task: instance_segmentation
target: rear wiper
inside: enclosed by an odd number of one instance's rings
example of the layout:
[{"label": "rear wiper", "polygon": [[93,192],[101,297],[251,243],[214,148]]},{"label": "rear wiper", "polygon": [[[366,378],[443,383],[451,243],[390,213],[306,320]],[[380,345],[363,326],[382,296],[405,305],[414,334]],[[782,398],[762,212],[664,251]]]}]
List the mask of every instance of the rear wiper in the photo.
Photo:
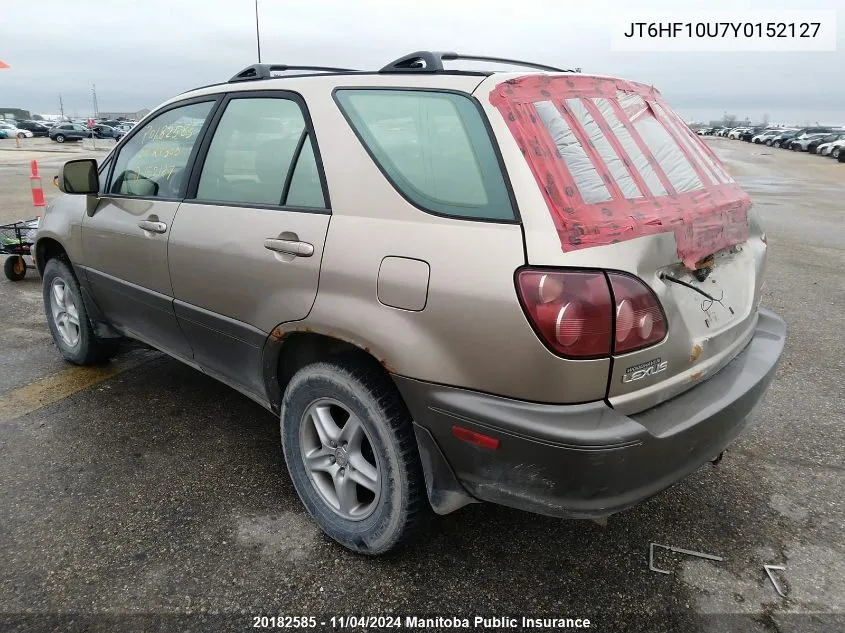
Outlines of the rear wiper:
[{"label": "rear wiper", "polygon": [[724,294],[723,290],[721,298],[716,298],[712,295],[700,289],[689,283],[663,273],[658,277],[662,280],[670,281],[676,284],[680,285],[700,294],[705,297],[709,302],[702,302],[701,309],[705,311],[709,310],[713,303],[718,303],[732,314],[735,314],[732,308],[723,304]]}]

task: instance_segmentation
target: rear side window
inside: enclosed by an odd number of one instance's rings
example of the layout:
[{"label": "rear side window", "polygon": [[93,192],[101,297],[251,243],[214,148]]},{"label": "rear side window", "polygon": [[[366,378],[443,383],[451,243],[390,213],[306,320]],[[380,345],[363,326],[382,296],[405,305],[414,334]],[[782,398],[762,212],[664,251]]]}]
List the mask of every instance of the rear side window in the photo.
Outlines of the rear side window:
[{"label": "rear side window", "polygon": [[415,90],[344,89],[336,91],[336,99],[352,127],[385,175],[403,196],[421,209],[438,214],[462,218],[507,221],[515,220],[515,216],[497,157],[480,111],[469,97],[455,93]]}]

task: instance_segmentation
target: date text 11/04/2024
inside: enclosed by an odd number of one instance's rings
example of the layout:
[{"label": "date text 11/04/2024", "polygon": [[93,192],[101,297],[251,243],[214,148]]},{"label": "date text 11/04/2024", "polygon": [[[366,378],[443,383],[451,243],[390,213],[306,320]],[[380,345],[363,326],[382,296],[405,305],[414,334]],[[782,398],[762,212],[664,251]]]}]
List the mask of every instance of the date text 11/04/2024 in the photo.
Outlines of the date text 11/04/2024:
[{"label": "date text 11/04/2024", "polygon": [[318,618],[314,616],[252,616],[252,628],[261,629],[305,629],[328,626],[333,629],[362,628],[384,629],[389,628],[407,628],[415,630],[455,628],[500,630],[504,628],[523,629],[590,629],[592,624],[589,618],[544,617],[476,616],[471,617],[451,616],[409,616],[334,616],[327,618]]},{"label": "date text 11/04/2024", "polygon": [[821,22],[800,22],[796,23],[776,22],[654,22],[631,22],[627,30],[622,35],[627,38],[685,37],[714,38],[746,37],[769,38],[813,38],[817,36],[821,25]]}]

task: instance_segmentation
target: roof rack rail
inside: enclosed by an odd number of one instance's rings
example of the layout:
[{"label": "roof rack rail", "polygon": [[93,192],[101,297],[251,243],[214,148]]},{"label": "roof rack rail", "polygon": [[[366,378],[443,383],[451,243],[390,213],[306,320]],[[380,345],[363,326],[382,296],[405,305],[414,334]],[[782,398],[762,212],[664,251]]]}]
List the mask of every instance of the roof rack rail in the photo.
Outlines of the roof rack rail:
[{"label": "roof rack rail", "polygon": [[321,72],[333,72],[337,73],[354,72],[358,72],[353,69],[331,67],[315,66],[308,66],[277,64],[253,64],[244,69],[231,78],[228,83],[269,79],[273,77],[272,72],[282,72],[290,70],[301,70]]},{"label": "roof rack rail", "polygon": [[443,61],[449,61],[460,60],[490,62],[520,66],[553,72],[565,72],[580,73],[582,69],[563,69],[546,65],[505,58],[471,55],[464,55],[453,52],[418,51],[397,59],[380,69],[379,73],[392,73],[415,72],[433,73],[444,71]]}]

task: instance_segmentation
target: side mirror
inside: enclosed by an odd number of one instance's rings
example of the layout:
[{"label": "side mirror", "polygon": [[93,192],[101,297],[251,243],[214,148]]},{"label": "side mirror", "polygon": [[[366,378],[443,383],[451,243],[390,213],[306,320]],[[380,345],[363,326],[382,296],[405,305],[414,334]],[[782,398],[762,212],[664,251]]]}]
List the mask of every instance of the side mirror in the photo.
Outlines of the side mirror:
[{"label": "side mirror", "polygon": [[66,162],[61,168],[57,177],[58,181],[58,186],[61,191],[68,194],[96,194],[99,190],[99,182],[97,168],[97,164],[95,159],[79,159]]}]

